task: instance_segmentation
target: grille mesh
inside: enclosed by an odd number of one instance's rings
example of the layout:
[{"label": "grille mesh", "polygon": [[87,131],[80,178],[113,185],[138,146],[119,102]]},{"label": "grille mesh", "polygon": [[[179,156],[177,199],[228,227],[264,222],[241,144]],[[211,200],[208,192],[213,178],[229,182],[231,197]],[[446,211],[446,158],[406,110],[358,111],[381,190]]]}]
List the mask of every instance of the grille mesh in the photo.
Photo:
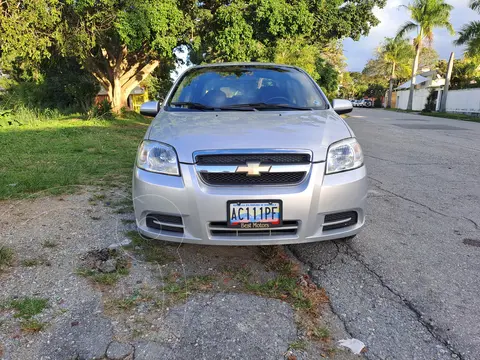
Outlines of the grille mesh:
[{"label": "grille mesh", "polygon": [[206,173],[204,172],[200,174],[202,178],[207,184],[216,185],[258,185],[293,184],[301,182],[304,178],[306,174],[305,172],[294,172],[272,173],[263,173],[259,176],[248,176],[244,173]]},{"label": "grille mesh", "polygon": [[222,164],[235,165],[242,165],[249,161],[256,161],[267,164],[298,164],[310,162],[310,154],[296,154],[282,153],[280,154],[235,154],[201,155],[196,156],[196,162],[200,165],[218,165]]},{"label": "grille mesh", "polygon": [[[297,228],[291,229],[287,229],[280,227],[267,228],[263,229],[259,229],[255,231],[249,230],[243,230],[240,228],[229,228],[226,222],[211,222],[209,227],[216,227],[216,229],[210,229],[210,233],[214,236],[220,236],[243,237],[262,237],[266,236],[295,235],[297,234],[299,222],[291,220],[287,220],[283,221],[283,227],[289,227],[296,226]],[[224,228],[222,229],[217,229],[219,228]]]}]

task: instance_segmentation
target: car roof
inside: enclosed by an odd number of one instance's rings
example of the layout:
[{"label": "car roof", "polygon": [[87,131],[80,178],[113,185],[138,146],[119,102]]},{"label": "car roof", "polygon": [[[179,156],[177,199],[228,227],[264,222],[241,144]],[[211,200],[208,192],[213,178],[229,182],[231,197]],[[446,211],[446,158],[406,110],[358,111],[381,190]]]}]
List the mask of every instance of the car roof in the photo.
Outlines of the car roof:
[{"label": "car roof", "polygon": [[290,68],[294,69],[301,70],[299,67],[291,65],[279,64],[275,63],[259,62],[225,62],[223,63],[217,63],[198,65],[193,66],[192,68],[200,68],[223,67],[240,66],[263,67],[267,67],[286,68]]}]

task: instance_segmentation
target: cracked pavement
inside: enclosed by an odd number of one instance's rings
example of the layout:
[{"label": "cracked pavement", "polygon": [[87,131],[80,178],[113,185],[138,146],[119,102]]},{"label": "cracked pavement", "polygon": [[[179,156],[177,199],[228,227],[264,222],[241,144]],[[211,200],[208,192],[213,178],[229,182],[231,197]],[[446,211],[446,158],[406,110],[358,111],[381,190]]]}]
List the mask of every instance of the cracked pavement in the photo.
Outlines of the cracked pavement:
[{"label": "cracked pavement", "polygon": [[[347,120],[363,147],[369,177],[368,216],[365,230],[353,240],[291,246],[292,253],[310,266],[313,278],[321,286],[325,287],[332,303],[332,308],[352,337],[358,338],[366,343],[368,350],[365,356],[370,359],[477,359],[480,352],[480,283],[477,278],[480,271],[480,227],[480,123],[466,122],[372,109],[356,109]],[[420,123],[427,125],[420,129],[412,125]]]}]

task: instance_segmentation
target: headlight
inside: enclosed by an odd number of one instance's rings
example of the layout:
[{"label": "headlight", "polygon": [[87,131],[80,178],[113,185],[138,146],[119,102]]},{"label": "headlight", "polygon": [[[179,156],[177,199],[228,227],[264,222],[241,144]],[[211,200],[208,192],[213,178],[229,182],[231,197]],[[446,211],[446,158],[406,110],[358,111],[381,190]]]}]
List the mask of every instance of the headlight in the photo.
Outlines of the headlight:
[{"label": "headlight", "polygon": [[168,145],[154,141],[144,140],[139,147],[137,155],[137,167],[147,171],[178,176],[180,175],[177,157],[174,148]]},{"label": "headlight", "polygon": [[363,164],[364,159],[362,150],[360,145],[355,138],[349,138],[332,144],[329,148],[327,157],[326,174],[330,174],[355,169],[361,167]]}]

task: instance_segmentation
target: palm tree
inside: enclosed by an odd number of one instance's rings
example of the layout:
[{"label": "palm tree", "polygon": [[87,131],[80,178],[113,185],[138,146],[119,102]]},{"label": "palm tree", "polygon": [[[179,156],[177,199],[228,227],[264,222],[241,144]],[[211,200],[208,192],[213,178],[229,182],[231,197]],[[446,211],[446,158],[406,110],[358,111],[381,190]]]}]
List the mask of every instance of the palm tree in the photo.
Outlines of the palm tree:
[{"label": "palm tree", "polygon": [[385,63],[389,68],[390,75],[389,84],[388,98],[387,103],[387,108],[391,108],[392,98],[393,86],[396,76],[396,70],[399,68],[405,69],[408,65],[406,64],[413,54],[413,50],[412,47],[407,40],[401,37],[396,37],[394,38],[386,38],[379,50],[380,55]]},{"label": "palm tree", "polygon": [[[467,45],[466,52],[468,55],[473,57],[479,55],[480,55],[480,21],[473,21],[463,27],[459,33],[459,38],[454,41],[455,45]],[[476,10],[480,15],[480,0],[472,0],[469,5],[472,10]]]},{"label": "palm tree", "polygon": [[452,35],[455,33],[453,28],[449,20],[450,16],[450,11],[454,8],[443,0],[414,0],[412,3],[405,7],[409,10],[412,21],[406,22],[399,30],[397,36],[402,37],[412,31],[416,30],[417,34],[413,42],[415,50],[415,55],[412,69],[412,73],[409,97],[407,109],[412,110],[415,79],[415,75],[417,71],[420,52],[423,44],[423,40],[426,39],[430,45],[433,40],[433,32],[434,28],[447,28]]}]

